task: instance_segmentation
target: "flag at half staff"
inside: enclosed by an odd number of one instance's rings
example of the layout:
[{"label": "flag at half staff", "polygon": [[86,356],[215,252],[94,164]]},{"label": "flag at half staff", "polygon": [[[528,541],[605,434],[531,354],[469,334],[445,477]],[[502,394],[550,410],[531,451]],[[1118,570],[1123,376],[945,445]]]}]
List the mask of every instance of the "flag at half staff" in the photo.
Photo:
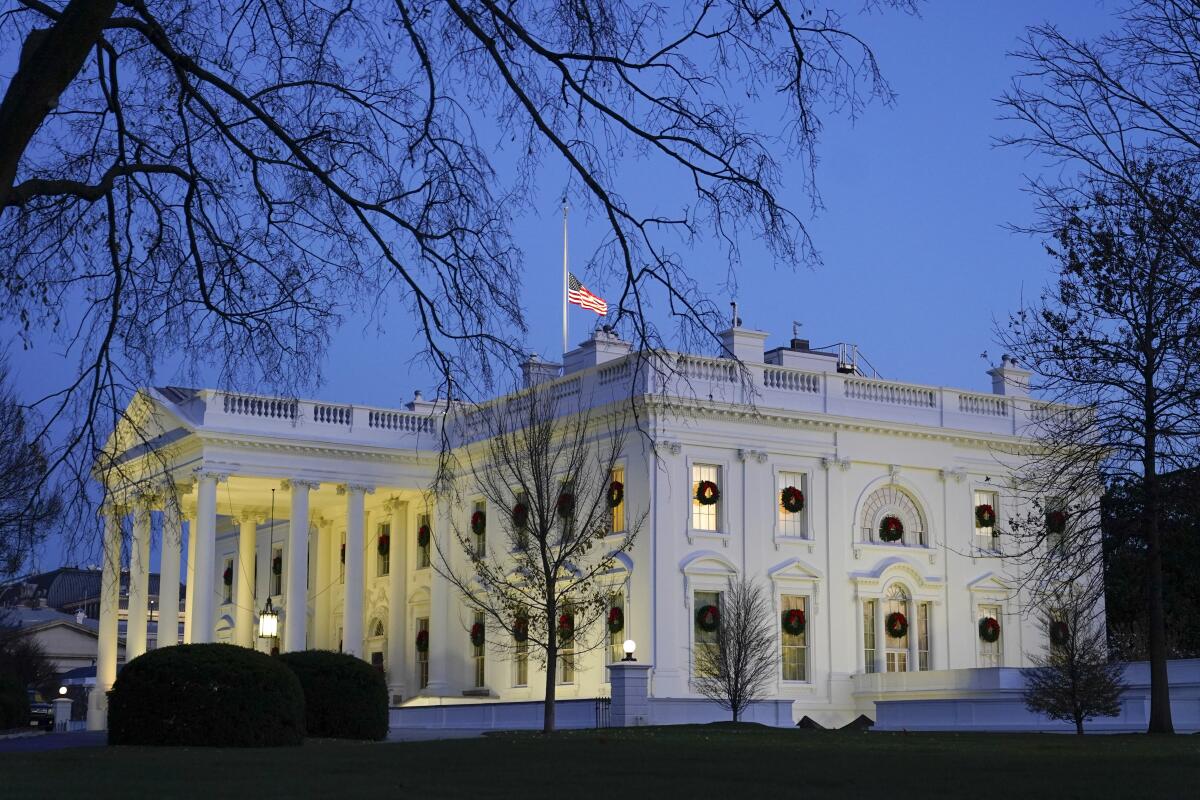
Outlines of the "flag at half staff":
[{"label": "flag at half staff", "polygon": [[606,315],[608,307],[606,301],[589,291],[573,274],[569,274],[567,298],[568,302],[579,306],[585,309],[593,311],[602,316]]}]

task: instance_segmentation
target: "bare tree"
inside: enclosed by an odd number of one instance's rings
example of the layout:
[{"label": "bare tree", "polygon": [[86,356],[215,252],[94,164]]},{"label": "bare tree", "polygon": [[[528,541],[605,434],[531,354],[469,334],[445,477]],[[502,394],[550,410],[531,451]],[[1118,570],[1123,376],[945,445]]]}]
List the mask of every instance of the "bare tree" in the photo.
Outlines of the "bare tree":
[{"label": "bare tree", "polygon": [[42,440],[28,423],[28,413],[18,401],[9,383],[7,361],[0,356],[0,578],[17,573],[30,557],[36,544],[49,532],[49,527],[58,518],[61,508],[61,499],[45,481],[47,461]]},{"label": "bare tree", "polygon": [[0,610],[0,677],[10,677],[24,688],[34,688],[44,691],[50,689],[53,680],[57,674],[56,665],[47,655],[42,645],[27,631],[22,629],[14,616]]},{"label": "bare tree", "polygon": [[1103,618],[1084,600],[1070,597],[1068,593],[1057,607],[1047,610],[1042,617],[1050,639],[1042,655],[1030,654],[1030,658],[1036,666],[1024,672],[1026,682],[1023,697],[1026,707],[1032,712],[1046,714],[1050,719],[1073,722],[1077,734],[1083,735],[1085,721],[1102,716],[1117,716],[1120,712],[1120,695],[1125,688],[1122,663],[1108,661]]},{"label": "bare tree", "polygon": [[1192,166],[1149,160],[1129,165],[1130,182],[1100,174],[1086,176],[1073,202],[1043,207],[1044,221],[1055,236],[1049,252],[1057,262],[1057,280],[1034,306],[1021,310],[1001,333],[1002,341],[1036,374],[1042,395],[1060,404],[1041,407],[1034,433],[1038,445],[1021,467],[1020,482],[1036,513],[1014,523],[1014,558],[1026,561],[1032,584],[1043,593],[1056,593],[1063,584],[1077,585],[1093,604],[1102,591],[1101,498],[1113,480],[1136,480],[1142,484],[1141,526],[1147,543],[1146,572],[1152,691],[1150,731],[1172,731],[1167,679],[1160,524],[1163,511],[1159,474],[1196,464],[1200,458],[1200,174]]},{"label": "bare tree", "polygon": [[737,722],[752,704],[766,695],[777,675],[778,655],[778,635],[768,598],[759,584],[740,576],[730,580],[726,591],[721,594],[719,606],[715,609],[716,619],[711,621],[699,617],[715,613],[710,609],[697,609],[697,641],[695,647],[695,675],[693,685],[697,691],[731,712],[733,721]]},{"label": "bare tree", "polygon": [[[220,387],[295,393],[320,381],[320,359],[335,326],[352,314],[367,328],[398,304],[412,321],[426,359],[450,400],[491,391],[497,367],[523,355],[522,255],[511,234],[513,218],[545,208],[544,180],[552,181],[606,230],[587,267],[614,302],[611,322],[647,351],[671,336],[712,344],[721,316],[686,270],[679,249],[705,241],[725,251],[732,281],[743,241],[758,241],[785,267],[817,261],[803,222],[778,199],[786,175],[800,174],[817,205],[813,168],[824,112],[859,114],[868,101],[894,99],[871,51],[833,4],[708,0],[678,9],[638,2],[553,0],[515,4],[483,0],[377,0],[333,5],[307,0],[6,0],[0,7],[0,36],[20,44],[21,60],[0,102],[0,315],[23,329],[27,346],[53,335],[79,364],[77,379],[45,399],[47,424],[66,434],[52,466],[76,454],[75,473],[84,478],[133,392],[172,364],[171,380],[192,383],[214,371]],[[649,170],[665,188],[642,200],[628,188]],[[862,5],[915,12],[918,0],[868,0]],[[647,310],[656,303],[675,329],[660,333]],[[780,130],[761,131],[750,120],[780,119]],[[747,113],[754,106],[774,106],[770,114]]]},{"label": "bare tree", "polygon": [[[463,416],[463,433],[468,442],[484,439],[483,447],[474,455],[466,444],[471,480],[467,496],[482,496],[486,510],[472,513],[470,524],[453,529],[458,554],[437,549],[434,568],[456,588],[470,609],[484,615],[487,646],[496,653],[531,656],[545,669],[544,732],[554,730],[557,664],[561,654],[573,661],[603,643],[603,637],[592,638],[610,609],[610,596],[615,587],[607,576],[617,564],[616,555],[630,549],[645,517],[625,514],[623,485],[615,484],[611,476],[625,445],[626,415],[614,411],[600,419],[562,399],[555,384],[547,384],[510,395]],[[613,512],[619,506],[626,519],[622,531],[612,531]]]}]

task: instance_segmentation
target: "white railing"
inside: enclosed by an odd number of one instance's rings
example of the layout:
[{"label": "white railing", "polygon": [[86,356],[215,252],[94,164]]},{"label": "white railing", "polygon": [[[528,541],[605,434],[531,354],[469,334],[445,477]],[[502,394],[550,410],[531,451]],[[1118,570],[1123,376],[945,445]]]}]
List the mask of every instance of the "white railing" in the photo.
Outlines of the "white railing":
[{"label": "white railing", "polygon": [[286,399],[222,393],[223,409],[225,413],[233,415],[278,419],[295,420],[297,416],[298,401]]},{"label": "white railing", "polygon": [[353,407],[318,404],[314,404],[313,411],[313,418],[315,422],[326,424],[343,425],[350,426],[353,420]]},{"label": "white railing", "polygon": [[934,408],[937,404],[937,391],[932,389],[908,385],[853,378],[847,378],[844,383],[845,396],[849,399],[908,406]]},{"label": "white railing", "polygon": [[628,356],[617,363],[609,365],[601,366],[598,372],[598,381],[599,385],[604,386],[623,381],[627,379],[631,376],[633,368],[633,362]]},{"label": "white railing", "polygon": [[1006,398],[995,396],[959,393],[958,398],[958,404],[960,413],[1005,417],[1009,415],[1010,404]]},{"label": "white railing", "polygon": [[819,393],[821,389],[821,374],[768,366],[764,371],[764,384],[766,388],[805,393]]},{"label": "white railing", "polygon": [[733,383],[738,380],[738,368],[736,363],[726,359],[706,358],[684,355],[680,355],[676,362],[676,369],[681,376],[690,380],[694,380]]},{"label": "white railing", "polygon": [[368,410],[368,427],[377,429],[413,433],[433,433],[434,422],[432,417],[411,412],[406,412],[379,410]]}]

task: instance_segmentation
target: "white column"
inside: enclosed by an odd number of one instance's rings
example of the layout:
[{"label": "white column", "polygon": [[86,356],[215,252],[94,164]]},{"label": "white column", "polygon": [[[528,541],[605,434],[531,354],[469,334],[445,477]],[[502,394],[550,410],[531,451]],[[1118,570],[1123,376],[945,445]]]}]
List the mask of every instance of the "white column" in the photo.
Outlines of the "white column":
[{"label": "white column", "polygon": [[329,520],[321,519],[315,523],[317,531],[314,552],[316,567],[316,582],[313,588],[315,597],[312,639],[315,647],[319,649],[334,649],[330,642],[330,620],[333,583],[336,579],[330,560],[329,538],[331,534],[331,525]]},{"label": "white column", "polygon": [[195,544],[197,536],[197,525],[194,505],[189,512],[187,521],[188,529],[187,561],[186,565],[183,642],[187,644],[192,643],[192,626],[194,615],[193,606],[195,583]]},{"label": "white column", "polygon": [[96,684],[89,696],[89,702],[87,726],[89,730],[105,730],[107,723],[107,693],[115,682],[117,670],[120,573],[121,527],[120,512],[111,507],[104,507],[103,512],[103,558],[101,575]]},{"label": "white column", "polygon": [[909,621],[908,658],[908,671],[919,671],[919,632],[918,601],[913,597],[907,605],[907,612]]},{"label": "white column", "polygon": [[407,669],[405,663],[406,624],[407,618],[408,528],[409,504],[393,498],[388,506],[391,515],[389,535],[388,624],[387,676],[389,687],[389,694],[403,698],[406,692]]},{"label": "white column", "polygon": [[215,560],[216,498],[217,483],[225,477],[211,472],[202,472],[198,476],[195,542],[195,567],[193,573],[193,582],[188,588],[192,598],[192,613],[191,642],[196,643],[212,643],[214,633],[216,592]]},{"label": "white column", "polygon": [[281,650],[285,652],[304,650],[306,646],[307,602],[307,566],[309,519],[309,491],[318,487],[320,483],[298,480],[286,481],[284,488],[290,490],[290,513],[285,558],[285,568],[284,633]]},{"label": "white column", "polygon": [[424,693],[433,696],[448,695],[450,685],[449,674],[450,670],[451,636],[462,638],[462,630],[452,630],[450,609],[451,593],[448,581],[438,574],[437,569],[441,567],[443,555],[447,553],[452,534],[450,532],[452,526],[451,511],[446,501],[438,500],[436,507],[436,513],[432,522],[430,586],[429,681]]},{"label": "white column", "polygon": [[253,586],[257,535],[257,526],[265,520],[265,514],[257,510],[243,510],[240,521],[237,557],[235,567],[234,601],[235,605],[235,631],[237,644],[244,647],[253,647],[255,643],[254,623],[256,616],[254,585]]},{"label": "white column", "polygon": [[149,588],[151,529],[151,518],[148,497],[138,497],[134,505],[130,561],[126,635],[126,663],[146,652]]},{"label": "white column", "polygon": [[365,494],[373,490],[369,487],[346,484],[337,490],[347,498],[347,521],[344,606],[343,613],[343,651],[357,657],[362,657],[363,629],[364,552],[364,504]]},{"label": "white column", "polygon": [[163,503],[160,561],[159,606],[159,617],[157,639],[158,648],[179,644],[179,591],[180,559],[182,536],[180,510],[177,499],[173,497],[166,497]]},{"label": "white column", "polygon": [[875,651],[876,655],[876,673],[886,673],[886,653],[890,640],[886,633],[886,606],[885,599],[882,595],[876,599],[876,611],[874,620],[877,646]]}]

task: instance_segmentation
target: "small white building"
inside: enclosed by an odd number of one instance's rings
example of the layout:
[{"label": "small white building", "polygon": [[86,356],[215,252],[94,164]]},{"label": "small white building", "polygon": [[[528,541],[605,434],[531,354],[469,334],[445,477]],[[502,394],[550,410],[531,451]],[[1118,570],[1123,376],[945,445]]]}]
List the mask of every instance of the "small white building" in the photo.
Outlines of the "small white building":
[{"label": "small white building", "polygon": [[[636,639],[638,661],[650,663],[651,722],[706,720],[722,716],[691,687],[698,610],[717,604],[729,578],[740,572],[765,582],[779,615],[798,608],[805,618],[803,633],[779,632],[780,668],[770,701],[753,718],[788,725],[807,716],[827,726],[874,713],[875,699],[897,697],[887,674],[1023,665],[1047,635],[1033,615],[1025,615],[999,531],[1008,515],[1019,513],[1008,455],[1043,407],[1028,397],[1026,373],[1008,360],[991,371],[991,394],[865,377],[844,354],[811,351],[803,340],[764,352],[766,333],[735,328],[723,334],[725,350],[740,360],[670,354],[671,375],[630,353],[627,344],[602,331],[567,355],[564,366],[531,364],[527,379],[554,381],[560,395],[591,409],[637,397],[648,436],[630,436],[619,467],[629,519],[647,510],[646,522],[612,582],[614,603],[624,607],[625,629],[617,638]],[[539,700],[542,690],[535,663],[519,664],[471,644],[462,601],[431,568],[429,547],[419,547],[416,530],[428,523],[438,546],[450,548],[452,523],[464,527],[475,506],[459,507],[427,496],[441,440],[444,406],[418,399],[399,410],[193,389],[163,388],[141,391],[110,445],[140,487],[152,473],[155,493],[136,496],[114,479],[107,514],[109,556],[119,555],[121,515],[133,515],[131,608],[136,608],[151,537],[161,528],[163,581],[174,580],[186,540],[185,639],[268,647],[257,635],[257,617],[268,598],[280,614],[281,649],[333,648],[359,655],[385,670],[397,718],[429,719],[429,706],[447,707],[490,705],[486,718],[504,724],[503,704]],[[602,698],[608,692],[605,663],[615,648],[601,647],[581,658],[557,689],[560,700]],[[115,600],[102,594],[99,682],[106,689],[115,676]],[[702,506],[693,497],[703,479],[720,486],[720,502]],[[782,489],[800,489],[804,508],[793,513],[780,505]],[[145,649],[132,614],[126,643],[129,659]],[[983,641],[979,622],[989,616],[1001,623],[997,641]],[[975,508],[992,506],[998,524],[980,527]],[[103,694],[94,694],[91,725],[103,726]],[[884,629],[897,612],[909,623],[903,637]],[[422,630],[429,647],[414,646]],[[883,541],[889,526],[899,539]]]}]

